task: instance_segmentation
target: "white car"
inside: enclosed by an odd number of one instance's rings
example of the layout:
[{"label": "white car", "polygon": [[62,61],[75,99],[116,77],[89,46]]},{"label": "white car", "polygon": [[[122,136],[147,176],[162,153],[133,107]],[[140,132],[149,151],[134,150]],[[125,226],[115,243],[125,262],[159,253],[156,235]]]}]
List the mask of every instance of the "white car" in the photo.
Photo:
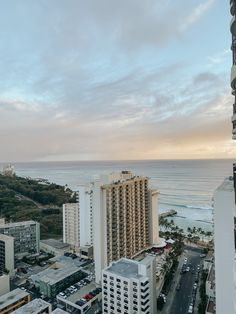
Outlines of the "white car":
[{"label": "white car", "polygon": [[194,313],[193,312],[193,307],[194,306],[190,305],[188,310],[188,314]]}]

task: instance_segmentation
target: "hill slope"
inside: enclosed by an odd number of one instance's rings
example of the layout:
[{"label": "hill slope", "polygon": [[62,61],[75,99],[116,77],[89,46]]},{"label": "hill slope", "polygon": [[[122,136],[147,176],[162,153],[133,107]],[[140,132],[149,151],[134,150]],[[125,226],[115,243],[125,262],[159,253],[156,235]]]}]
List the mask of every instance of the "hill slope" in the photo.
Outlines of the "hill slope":
[{"label": "hill slope", "polygon": [[17,221],[30,220],[30,219],[38,221],[41,225],[41,238],[60,237],[62,236],[62,203],[75,202],[75,196],[73,192],[68,189],[65,191],[63,186],[52,183],[46,181],[42,182],[29,178],[17,177],[19,176],[11,177],[0,175],[0,217],[5,217],[7,221]]}]

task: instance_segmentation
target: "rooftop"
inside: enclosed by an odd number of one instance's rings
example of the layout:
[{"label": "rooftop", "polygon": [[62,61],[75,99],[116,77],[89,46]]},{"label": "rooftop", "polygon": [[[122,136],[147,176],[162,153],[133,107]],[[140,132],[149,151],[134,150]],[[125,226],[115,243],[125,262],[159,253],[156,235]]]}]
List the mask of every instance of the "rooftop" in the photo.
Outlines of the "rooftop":
[{"label": "rooftop", "polygon": [[79,268],[71,264],[68,265],[56,263],[51,267],[37,274],[31,276],[31,278],[34,282],[38,282],[41,281],[46,283],[50,285],[53,285],[71,275],[72,275],[80,270]]},{"label": "rooftop", "polygon": [[69,313],[61,309],[57,308],[55,310],[50,313],[53,314],[67,314]]},{"label": "rooftop", "polygon": [[2,227],[6,228],[7,227],[15,227],[20,226],[33,225],[31,224],[35,225],[36,223],[36,222],[31,220],[29,221],[15,222],[9,223],[5,223],[5,220],[0,220],[0,228]]},{"label": "rooftop", "polygon": [[120,276],[127,278],[134,278],[139,279],[143,277],[144,277],[139,271],[139,265],[141,264],[148,265],[152,260],[153,262],[153,257],[149,256],[139,262],[136,261],[123,258],[116,262],[114,262],[105,270]]},{"label": "rooftop", "polygon": [[47,245],[57,249],[66,249],[70,247],[70,245],[66,243],[64,243],[60,240],[50,239],[46,239],[48,240],[43,240],[39,241]]},{"label": "rooftop", "polygon": [[16,302],[25,297],[29,296],[29,293],[22,290],[18,288],[17,289],[10,291],[12,292],[7,293],[0,297],[0,310],[10,305],[11,304]]},{"label": "rooftop", "polygon": [[34,299],[34,300],[25,305],[14,311],[13,310],[13,314],[33,314],[42,313],[41,311],[46,309],[51,308],[51,304],[41,299]]}]

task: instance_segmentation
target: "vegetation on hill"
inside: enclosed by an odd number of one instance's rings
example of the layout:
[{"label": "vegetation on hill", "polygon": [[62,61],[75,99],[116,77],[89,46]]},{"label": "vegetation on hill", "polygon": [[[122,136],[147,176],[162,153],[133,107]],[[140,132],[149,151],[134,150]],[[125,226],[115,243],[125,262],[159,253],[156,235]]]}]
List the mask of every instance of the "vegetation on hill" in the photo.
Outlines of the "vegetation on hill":
[{"label": "vegetation on hill", "polygon": [[62,236],[62,204],[76,201],[75,196],[70,189],[64,189],[64,187],[53,183],[43,182],[29,178],[24,178],[16,176],[12,177],[5,176],[0,174],[0,217],[4,217],[8,221],[12,221],[35,220],[41,223],[41,238],[58,237]]}]

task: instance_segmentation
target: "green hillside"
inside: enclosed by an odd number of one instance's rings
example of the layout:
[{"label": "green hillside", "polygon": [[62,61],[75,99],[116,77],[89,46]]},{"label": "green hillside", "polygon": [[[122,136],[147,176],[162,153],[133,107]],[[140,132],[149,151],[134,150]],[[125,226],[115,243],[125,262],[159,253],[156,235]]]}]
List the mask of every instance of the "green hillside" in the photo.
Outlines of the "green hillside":
[{"label": "green hillside", "polygon": [[5,217],[7,221],[12,221],[35,220],[41,223],[41,238],[58,237],[62,237],[62,203],[75,202],[75,196],[70,189],[64,190],[64,187],[53,183],[45,182],[47,181],[39,182],[38,180],[34,180],[30,178],[25,178],[16,176],[12,177],[5,176],[0,174],[0,217]]}]

